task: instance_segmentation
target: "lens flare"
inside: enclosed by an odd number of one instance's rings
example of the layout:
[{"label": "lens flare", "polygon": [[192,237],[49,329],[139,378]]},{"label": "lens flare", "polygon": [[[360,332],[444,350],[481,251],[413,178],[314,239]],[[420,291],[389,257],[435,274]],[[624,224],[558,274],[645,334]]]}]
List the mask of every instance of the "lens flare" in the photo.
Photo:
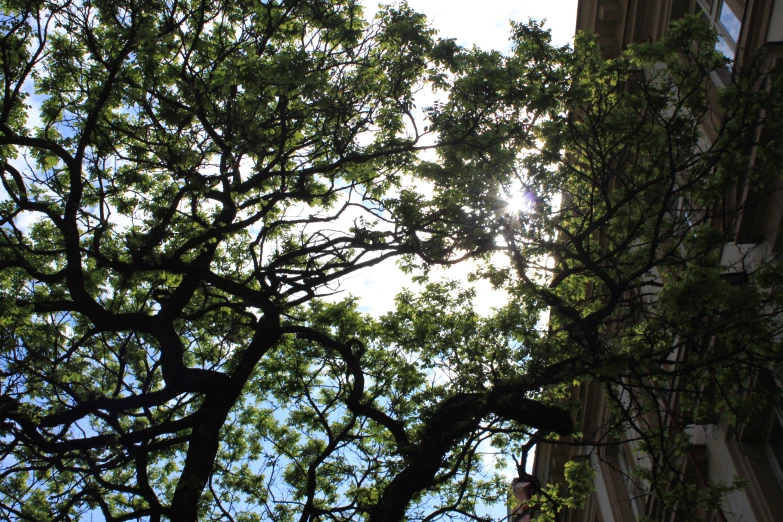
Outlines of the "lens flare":
[{"label": "lens flare", "polygon": [[532,211],[534,207],[536,198],[532,192],[518,192],[517,193],[505,199],[504,208],[505,212],[517,215],[519,214],[528,213]]}]

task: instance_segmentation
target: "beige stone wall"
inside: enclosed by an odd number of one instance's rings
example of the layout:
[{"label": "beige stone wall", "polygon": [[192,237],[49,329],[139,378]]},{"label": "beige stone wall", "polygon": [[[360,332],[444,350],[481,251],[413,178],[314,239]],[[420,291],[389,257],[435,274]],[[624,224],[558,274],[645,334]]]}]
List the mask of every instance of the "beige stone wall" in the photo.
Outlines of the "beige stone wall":
[{"label": "beige stone wall", "polygon": [[[734,476],[745,477],[750,485],[743,491],[730,494],[725,500],[722,512],[704,514],[706,522],[783,522],[783,470],[776,468],[766,441],[775,407],[771,407],[749,425],[738,429],[729,425],[724,419],[715,419],[713,423],[689,426],[693,444],[691,453],[683,458],[683,469],[698,481],[731,481]],[[608,58],[616,56],[630,43],[659,39],[664,35],[670,22],[707,5],[715,24],[720,15],[720,0],[579,0],[576,29],[597,33],[601,53]],[[566,512],[563,519],[567,522],[634,522],[642,515],[667,522],[678,522],[673,517],[664,515],[655,503],[634,494],[634,486],[627,478],[634,467],[646,463],[634,456],[633,448],[623,446],[590,453],[596,472],[596,489],[583,510]],[[725,266],[730,266],[740,259],[760,258],[779,254],[783,248],[783,180],[772,180],[762,193],[750,194],[742,187],[737,187],[736,200],[751,203],[741,220],[736,223],[736,241],[725,246],[722,259]],[[741,22],[741,29],[731,51],[736,53],[736,72],[752,61],[761,48],[769,55],[768,67],[783,70],[783,0],[723,0]],[[542,483],[561,481],[564,462],[589,451],[566,445],[538,445],[533,475]],[[585,383],[573,391],[584,407],[574,415],[585,431],[600,427],[607,408],[600,386]],[[714,79],[717,89],[722,81],[731,81],[730,77]]]}]

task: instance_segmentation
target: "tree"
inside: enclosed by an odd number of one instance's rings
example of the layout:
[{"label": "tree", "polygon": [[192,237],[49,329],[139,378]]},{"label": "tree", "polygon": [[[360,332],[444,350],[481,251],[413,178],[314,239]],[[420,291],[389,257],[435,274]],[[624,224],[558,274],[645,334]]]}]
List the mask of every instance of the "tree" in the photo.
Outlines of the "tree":
[{"label": "tree", "polygon": [[[549,393],[561,392],[566,405],[570,385],[591,383],[606,396],[611,411],[571,438],[547,441],[547,435],[534,434],[522,448],[523,458],[537,441],[581,446],[627,476],[630,494],[656,499],[657,507],[643,520],[705,520],[720,507],[725,493],[744,486],[741,477],[730,483],[710,483],[706,476],[696,478],[687,463],[691,440],[686,427],[725,419],[731,427],[742,427],[779,399],[781,358],[780,244],[773,236],[778,225],[765,229],[764,219],[772,219],[769,203],[779,197],[780,161],[780,78],[773,74],[764,52],[750,53],[742,70],[715,49],[715,33],[695,18],[674,22],[662,42],[633,45],[618,60],[600,60],[593,37],[578,35],[574,54],[567,59],[563,108],[539,126],[539,146],[522,160],[525,189],[536,197],[534,211],[509,218],[503,231],[512,266],[501,270],[489,266],[488,275],[507,284],[526,307],[545,306],[552,310],[548,333],[542,338],[527,342],[528,375],[557,375],[558,386],[548,386]],[[579,506],[593,479],[589,461],[567,463],[565,473],[570,489],[554,484],[544,485],[534,502],[543,510],[539,519],[552,520],[560,508]],[[620,468],[610,448],[633,441],[641,464],[633,473]],[[719,88],[714,78],[732,79]],[[533,278],[536,271],[547,273],[543,281]]]},{"label": "tree", "polygon": [[[490,441],[502,451],[577,431],[561,396],[574,380],[593,379],[639,398],[637,408],[618,402],[618,422],[638,427],[649,395],[677,375],[693,407],[735,407],[733,372],[769,372],[780,358],[775,336],[779,294],[758,291],[780,285],[778,271],[768,262],[748,276],[752,283],[733,287],[721,278],[714,251],[729,234],[714,218],[734,219],[743,209],[717,206],[743,175],[756,186],[770,175],[774,151],[753,132],[762,123],[772,131],[780,120],[779,90],[759,88],[759,77],[740,80],[713,99],[705,96],[705,79],[726,62],[704,42],[715,36],[692,20],[680,25],[662,44],[641,46],[618,61],[601,62],[590,37],[579,37],[576,49],[552,47],[547,31],[535,23],[513,26],[514,51],[508,57],[437,40],[423,17],[404,6],[387,8],[369,25],[353,0],[55,2],[7,0],[2,8],[2,110],[0,120],[4,197],[0,211],[2,463],[0,513],[15,520],[71,520],[99,512],[108,520],[326,520],[480,519],[476,508],[505,494],[506,484],[482,471],[480,444]],[[345,276],[395,257],[426,281],[427,268],[471,258],[485,261],[483,275],[508,290],[514,301],[487,318],[470,309],[471,293],[454,283],[427,283],[419,294],[402,292],[395,311],[377,320],[357,312],[355,301],[324,302]],[[442,91],[444,104],[430,110],[426,128],[414,117],[414,93],[428,86]],[[723,107],[712,144],[699,149],[699,123],[714,114],[717,102]],[[663,427],[640,430],[653,455],[674,440]],[[531,198],[529,212],[509,213],[504,197],[519,188]],[[697,346],[698,364],[668,361],[674,346]],[[667,72],[641,74],[636,66],[666,62]],[[429,183],[431,194],[406,188],[409,179]],[[417,152],[436,148],[438,162],[422,161]],[[540,496],[557,510],[558,492],[549,489]],[[553,318],[547,333],[537,325],[548,308]],[[508,252],[509,265],[494,263],[493,251]],[[700,288],[710,299],[679,300]],[[665,270],[667,283],[648,277],[652,269]],[[714,351],[712,337],[737,348]],[[656,302],[646,297],[658,285]]]}]

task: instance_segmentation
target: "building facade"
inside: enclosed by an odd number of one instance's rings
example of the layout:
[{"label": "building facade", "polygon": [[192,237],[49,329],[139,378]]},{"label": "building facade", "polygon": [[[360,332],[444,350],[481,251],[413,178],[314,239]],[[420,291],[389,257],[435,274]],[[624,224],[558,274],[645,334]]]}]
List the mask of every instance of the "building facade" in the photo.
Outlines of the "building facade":
[{"label": "building facade", "polygon": [[[701,14],[717,30],[719,37],[716,48],[735,62],[733,70],[712,78],[715,89],[719,89],[762,49],[768,57],[768,66],[783,72],[783,0],[579,0],[576,30],[596,33],[601,54],[607,58],[615,57],[631,43],[659,40],[665,34],[671,22],[688,14]],[[724,418],[702,419],[684,427],[690,436],[690,451],[682,459],[682,474],[697,485],[709,482],[731,482],[739,476],[747,486],[727,495],[719,508],[703,512],[703,519],[708,522],[766,522],[783,521],[783,400],[758,413],[747,425],[734,426]],[[590,459],[596,472],[595,489],[582,509],[566,509],[561,518],[566,522],[633,522],[645,518],[670,522],[679,522],[678,515],[641,491],[634,479],[633,469],[647,464],[632,443],[585,448],[573,445],[538,443],[533,474],[539,484],[564,482],[564,464],[571,460]],[[769,181],[761,192],[749,194],[746,187],[738,186],[734,196],[745,209],[739,219],[732,223],[734,241],[726,244],[721,253],[721,262],[729,272],[741,270],[737,266],[783,251],[783,179],[776,178]],[[572,390],[581,406],[574,419],[585,433],[599,431],[609,413],[609,404],[601,384],[585,383]],[[531,495],[528,481],[517,485],[514,491],[521,504]],[[510,518],[518,520],[530,520],[529,512],[519,509]],[[775,383],[758,382],[756,390],[772,389]],[[676,402],[675,395],[660,400]]]}]

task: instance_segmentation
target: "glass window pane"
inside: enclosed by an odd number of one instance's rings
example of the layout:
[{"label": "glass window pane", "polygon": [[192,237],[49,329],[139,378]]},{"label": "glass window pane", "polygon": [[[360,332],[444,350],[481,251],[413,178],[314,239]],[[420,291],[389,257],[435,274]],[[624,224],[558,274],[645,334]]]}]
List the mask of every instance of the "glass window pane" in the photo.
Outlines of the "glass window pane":
[{"label": "glass window pane", "polygon": [[771,428],[768,437],[768,441],[769,447],[780,469],[783,470],[783,425],[778,415],[774,414]]},{"label": "glass window pane", "polygon": [[716,44],[715,49],[720,52],[729,59],[734,60],[735,52],[723,36],[719,34],[718,38],[718,42]]},{"label": "glass window pane", "polygon": [[738,41],[740,33],[741,23],[740,17],[742,13],[735,13],[725,1],[721,7],[720,18],[720,22],[726,33],[735,44]]},{"label": "glass window pane", "polygon": [[767,42],[774,42],[783,41],[783,0],[775,0],[775,1],[770,19],[770,23],[767,35]]}]

